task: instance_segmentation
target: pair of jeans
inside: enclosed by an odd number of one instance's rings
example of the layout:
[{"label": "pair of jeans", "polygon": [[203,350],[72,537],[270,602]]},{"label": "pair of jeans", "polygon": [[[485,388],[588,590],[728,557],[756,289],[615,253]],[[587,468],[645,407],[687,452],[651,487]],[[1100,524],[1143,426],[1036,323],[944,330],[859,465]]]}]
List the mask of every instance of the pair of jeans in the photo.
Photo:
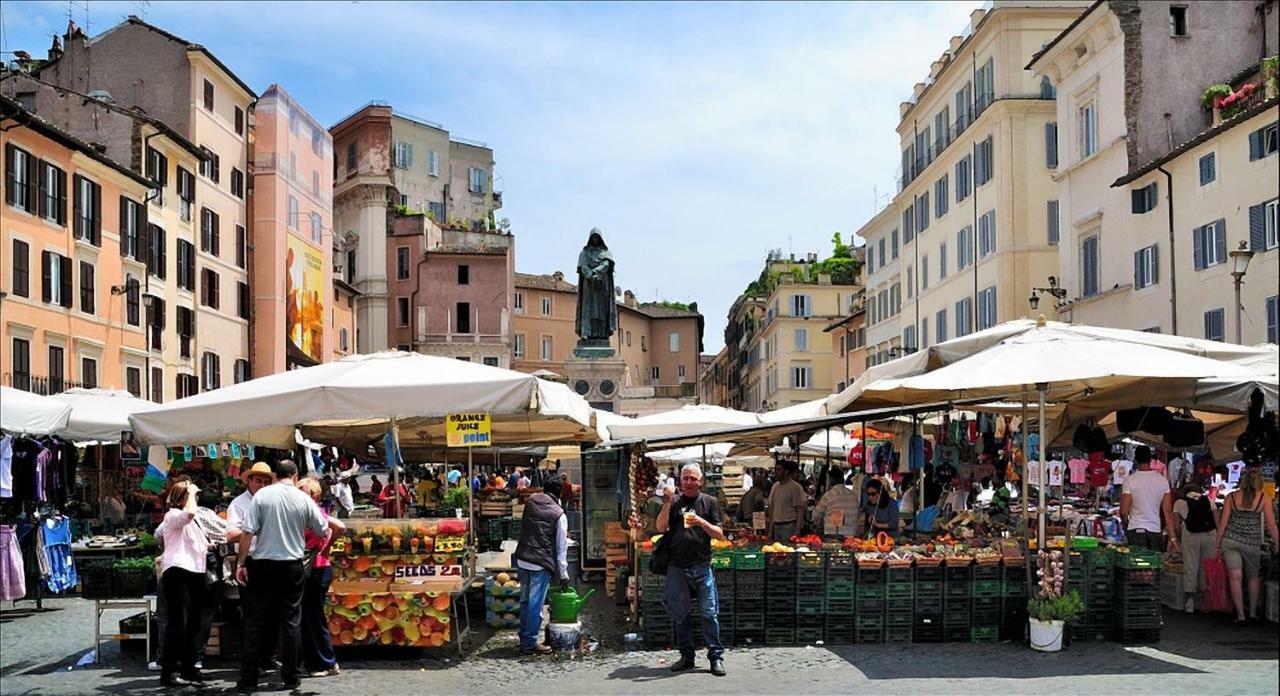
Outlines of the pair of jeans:
[{"label": "pair of jeans", "polygon": [[261,663],[268,659],[276,644],[278,629],[284,631],[280,656],[282,679],[287,686],[296,685],[298,681],[301,606],[304,589],[305,568],[303,560],[283,561],[255,559],[248,567],[248,584],[242,593],[245,617],[244,642],[240,678],[241,685],[257,685]]},{"label": "pair of jeans", "polygon": [[692,631],[693,611],[697,611],[700,618],[703,636],[708,648],[708,658],[715,661],[722,658],[724,650],[720,637],[718,617],[718,597],[714,577],[709,562],[686,568],[668,566],[664,603],[669,616],[675,624],[677,645],[682,656],[692,659],[695,653]]},{"label": "pair of jeans", "polygon": [[333,568],[328,566],[314,568],[306,579],[302,603],[301,629],[303,666],[309,672],[317,672],[331,669],[336,663],[329,626],[324,611],[326,596],[333,577]]},{"label": "pair of jeans", "polygon": [[169,674],[194,671],[202,618],[204,610],[206,589],[204,575],[176,567],[171,567],[163,572],[163,592],[165,599],[166,620],[163,631],[162,673]]},{"label": "pair of jeans", "polygon": [[1146,530],[1136,529],[1131,529],[1127,531],[1127,541],[1130,546],[1135,546],[1159,552],[1163,552],[1165,543],[1161,532],[1151,532]]},{"label": "pair of jeans", "polygon": [[545,569],[533,570],[518,568],[518,575],[521,588],[520,602],[521,602],[519,635],[521,649],[527,650],[536,647],[541,629],[541,615],[551,580],[551,573]]}]

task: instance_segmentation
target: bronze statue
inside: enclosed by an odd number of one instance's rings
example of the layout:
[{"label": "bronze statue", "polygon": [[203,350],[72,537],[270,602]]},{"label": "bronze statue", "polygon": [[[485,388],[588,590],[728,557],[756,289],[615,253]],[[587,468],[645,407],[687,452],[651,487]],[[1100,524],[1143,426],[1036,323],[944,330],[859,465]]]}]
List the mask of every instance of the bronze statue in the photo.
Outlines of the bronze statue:
[{"label": "bronze statue", "polygon": [[615,295],[614,271],[615,263],[598,229],[593,228],[590,233],[589,240],[580,253],[577,266],[578,284],[576,323],[576,332],[579,337],[576,353],[583,351],[599,355],[604,352],[611,354],[610,339],[617,329],[618,323]]}]

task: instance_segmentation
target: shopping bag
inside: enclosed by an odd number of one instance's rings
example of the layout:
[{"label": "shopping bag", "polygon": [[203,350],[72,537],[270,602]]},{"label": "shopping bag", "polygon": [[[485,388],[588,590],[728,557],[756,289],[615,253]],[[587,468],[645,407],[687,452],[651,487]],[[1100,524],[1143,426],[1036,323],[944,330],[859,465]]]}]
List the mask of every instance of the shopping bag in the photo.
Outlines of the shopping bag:
[{"label": "shopping bag", "polygon": [[914,528],[917,531],[929,532],[933,531],[936,520],[939,514],[939,510],[936,505],[926,507],[915,515]]},{"label": "shopping bag", "polygon": [[1227,584],[1227,573],[1225,565],[1220,557],[1202,559],[1201,564],[1204,576],[1204,589],[1201,607],[1203,612],[1221,612],[1225,613],[1233,611]]}]

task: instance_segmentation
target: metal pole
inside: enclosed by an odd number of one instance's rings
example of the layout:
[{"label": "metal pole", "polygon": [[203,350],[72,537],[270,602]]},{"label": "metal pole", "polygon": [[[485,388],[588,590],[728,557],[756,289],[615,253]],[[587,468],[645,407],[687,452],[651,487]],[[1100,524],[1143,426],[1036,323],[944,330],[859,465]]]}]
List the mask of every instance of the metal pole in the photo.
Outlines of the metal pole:
[{"label": "metal pole", "polygon": [[1238,274],[1233,274],[1234,278],[1235,318],[1236,343],[1243,346],[1242,325],[1241,321],[1242,317],[1241,296],[1242,275]]},{"label": "metal pole", "polygon": [[396,517],[402,517],[401,506],[399,478],[399,460],[400,462],[398,433],[395,416],[391,421],[392,442],[395,448],[395,456],[390,463],[392,467],[392,471],[393,493],[395,504]]},{"label": "metal pole", "polygon": [[1047,383],[1038,383],[1036,387],[1038,392],[1039,412],[1039,421],[1038,428],[1040,437],[1038,451],[1039,469],[1038,484],[1038,520],[1037,549],[1046,549],[1046,496],[1045,491],[1047,482],[1046,463],[1045,455],[1047,447],[1047,441],[1045,437],[1045,416]]},{"label": "metal pole", "polygon": [[1030,462],[1029,455],[1029,445],[1028,438],[1030,429],[1026,394],[1024,390],[1022,397],[1022,417],[1021,428],[1023,461],[1024,465],[1021,480],[1021,494],[1020,498],[1022,522],[1024,541],[1029,535],[1029,519],[1030,515],[1029,504],[1028,471]]}]

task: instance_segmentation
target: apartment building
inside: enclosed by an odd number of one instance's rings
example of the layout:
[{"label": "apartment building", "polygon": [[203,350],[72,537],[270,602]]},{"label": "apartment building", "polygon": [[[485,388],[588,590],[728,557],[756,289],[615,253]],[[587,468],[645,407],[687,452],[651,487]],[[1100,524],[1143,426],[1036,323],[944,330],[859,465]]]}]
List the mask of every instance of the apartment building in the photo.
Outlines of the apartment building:
[{"label": "apartment building", "polygon": [[[323,362],[333,354],[335,337],[330,304],[340,302],[334,283],[334,247],[342,242],[334,238],[332,222],[332,183],[333,153],[331,136],[281,85],[273,84],[265,90],[255,105],[251,202],[253,214],[252,239],[253,294],[239,301],[252,302],[252,372],[263,375]],[[242,247],[236,246],[236,263],[241,262]]]},{"label": "apartment building", "polygon": [[4,203],[0,211],[0,364],[5,385],[40,393],[56,393],[75,386],[126,389],[138,397],[148,393],[147,376],[153,363],[142,311],[144,297],[139,279],[147,277],[138,244],[147,221],[147,200],[154,182],[103,154],[100,149],[26,109],[15,99],[0,95],[0,131],[3,137]]},{"label": "apartment building", "polygon": [[[652,388],[654,395],[691,399],[695,396],[704,323],[695,303],[686,306],[671,304],[639,302],[632,291],[626,291],[618,304],[619,326],[613,338],[616,357],[627,365],[623,389]],[[531,373],[542,369],[563,375],[577,341],[575,327],[577,288],[558,271],[549,275],[515,273],[512,331],[513,369]]]},{"label": "apartment building", "polygon": [[885,362],[901,355],[903,333],[899,318],[902,313],[903,292],[902,240],[897,207],[890,205],[881,210],[856,233],[866,241],[864,320],[865,335],[864,368]]},{"label": "apartment building", "polygon": [[387,236],[396,225],[388,210],[401,216],[422,215],[444,230],[459,232],[502,233],[493,213],[501,206],[501,194],[494,191],[494,152],[484,144],[453,136],[440,125],[393,109],[389,103],[375,101],[365,105],[330,129],[334,147],[334,227],[340,234],[347,233],[357,240],[348,273],[352,286],[361,294],[356,298],[357,344],[360,352],[370,352],[397,345],[391,335],[404,327],[393,323],[395,297],[387,289],[395,252],[388,249]]},{"label": "apartment building", "polygon": [[[205,155],[194,176],[182,176],[183,193],[175,198],[192,197],[188,211],[199,228],[199,245],[179,265],[199,279],[182,278],[198,301],[187,327],[199,326],[198,369],[200,390],[216,389],[226,382],[246,380],[250,375],[250,324],[239,298],[249,290],[248,254],[236,253],[248,247],[249,110],[258,95],[204,46],[190,42],[132,16],[91,39],[72,24],[63,36],[62,47],[31,71],[34,78],[85,94],[106,93],[118,105],[140,109],[201,148]],[[194,393],[194,385],[187,379],[175,396]]]},{"label": "apartment building", "polygon": [[[1035,56],[1027,66],[1056,86],[1060,152],[1055,173],[1061,233],[1058,275],[1062,298],[1045,297],[1063,320],[1240,342],[1276,341],[1278,279],[1277,206],[1280,172],[1277,162],[1277,110],[1275,68],[1264,68],[1266,57],[1277,55],[1278,2],[1180,3],[1123,1],[1097,3]],[[1232,270],[1240,252],[1249,257],[1238,313],[1235,308]],[[1229,103],[1218,107],[1204,97],[1211,85],[1228,84]]]},{"label": "apartment building", "polygon": [[825,327],[824,332],[829,334],[832,346],[832,373],[838,381],[832,393],[840,393],[863,373],[868,363],[865,325],[866,315],[865,298],[859,297],[848,314]]}]

